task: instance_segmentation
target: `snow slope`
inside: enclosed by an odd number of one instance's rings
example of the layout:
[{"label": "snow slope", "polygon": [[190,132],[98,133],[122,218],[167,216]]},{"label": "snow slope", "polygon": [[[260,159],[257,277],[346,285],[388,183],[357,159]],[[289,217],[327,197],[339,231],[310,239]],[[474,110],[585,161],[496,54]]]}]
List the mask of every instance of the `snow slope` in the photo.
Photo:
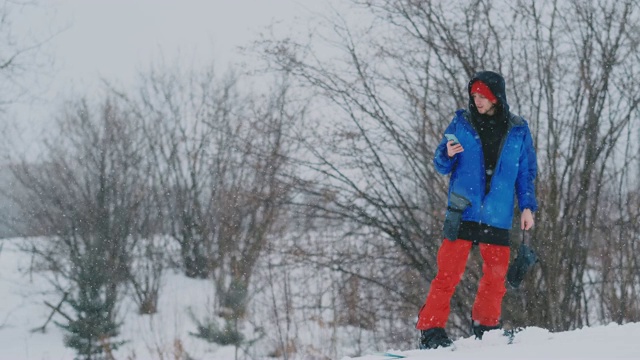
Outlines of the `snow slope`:
[{"label": "snow slope", "polygon": [[[427,350],[389,349],[395,353],[406,355],[411,360],[430,359],[606,359],[619,358],[640,359],[640,322],[622,325],[613,324],[554,334],[540,328],[528,328],[517,334],[514,343],[510,345],[500,331],[488,332],[482,341],[467,338],[455,340],[456,350],[445,349]],[[51,311],[44,304],[44,300],[54,305],[60,301],[59,295],[45,292],[51,285],[40,275],[27,272],[31,259],[16,248],[21,239],[0,240],[0,355],[0,360],[74,359],[75,353],[63,345],[63,332],[51,321],[44,332],[32,331],[44,324]],[[222,347],[209,344],[190,335],[196,328],[187,313],[203,314],[210,305],[211,283],[186,278],[178,274],[167,274],[159,306],[160,312],[153,316],[140,316],[132,304],[123,304],[120,313],[125,314],[121,337],[130,341],[115,353],[116,359],[164,359],[185,358],[179,356],[181,349],[186,349],[193,359],[234,359],[236,354],[233,346]],[[309,324],[300,324],[304,330],[297,334],[317,347],[322,347],[317,340],[325,339],[318,329]],[[341,347],[340,354],[354,354],[354,348],[349,346],[353,340],[344,331],[333,334],[344,338],[334,340]],[[340,355],[336,359],[380,360],[388,358],[378,355],[373,351],[364,351],[365,356],[355,357]],[[291,353],[289,359],[309,359],[309,352]],[[258,359],[273,359],[264,354],[254,354],[245,358]],[[53,320],[64,321],[58,316],[54,316]],[[319,354],[313,359],[326,359]]]},{"label": "snow slope", "polygon": [[[513,344],[507,345],[507,338],[502,335],[501,331],[493,331],[486,334],[481,341],[470,338],[459,339],[454,342],[456,350],[446,349],[399,351],[390,350],[391,353],[406,355],[408,359],[414,360],[461,359],[615,359],[619,358],[640,359],[640,322],[622,325],[612,324],[605,326],[594,327],[565,332],[553,333],[541,328],[532,327],[524,330],[516,335]],[[391,358],[373,354],[367,356],[350,358],[346,357],[342,359],[375,360]]]}]

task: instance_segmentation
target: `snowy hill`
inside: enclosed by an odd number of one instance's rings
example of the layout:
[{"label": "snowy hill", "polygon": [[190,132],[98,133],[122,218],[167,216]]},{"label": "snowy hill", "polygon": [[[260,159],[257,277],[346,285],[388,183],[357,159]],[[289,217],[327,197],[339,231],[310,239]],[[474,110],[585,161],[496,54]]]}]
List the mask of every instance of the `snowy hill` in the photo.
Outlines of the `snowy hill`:
[{"label": "snowy hill", "polygon": [[[0,347],[0,360],[12,360],[73,359],[75,354],[72,350],[64,347],[62,330],[52,322],[65,320],[55,315],[44,331],[33,331],[43,325],[52,311],[43,303],[57,304],[60,300],[59,295],[45,291],[51,287],[42,274],[32,274],[27,271],[31,258],[16,248],[19,239],[9,240],[0,240]],[[517,334],[513,344],[507,345],[507,338],[497,331],[487,333],[483,342],[466,338],[455,340],[456,350],[445,349],[427,350],[389,349],[394,353],[404,355],[413,360],[426,359],[593,359],[627,358],[640,359],[640,323],[622,325],[613,324],[560,333],[551,333],[541,328],[528,328]],[[123,322],[121,337],[129,341],[115,352],[116,359],[179,359],[187,357],[180,351],[187,350],[192,359],[236,359],[235,347],[229,346],[223,347],[209,344],[190,335],[195,329],[188,313],[202,314],[209,305],[212,286],[206,282],[186,278],[178,274],[169,274],[165,280],[165,285],[159,304],[160,312],[153,316],[140,316],[132,304],[123,304],[120,311]],[[317,346],[318,339],[324,339],[316,328],[303,324],[305,332],[298,334]],[[375,351],[359,350],[366,355],[359,357],[340,355],[336,359],[378,360],[391,358],[378,355]],[[353,342],[345,335],[338,343],[343,344],[340,354],[355,354],[355,349],[347,347]],[[309,359],[309,352],[300,351],[289,355],[289,359]],[[243,356],[239,354],[238,359],[277,359],[264,355]],[[313,359],[328,359],[319,354]]]},{"label": "snowy hill", "polygon": [[[406,355],[406,359],[416,360],[457,359],[610,359],[619,358],[640,359],[640,322],[622,325],[612,324],[605,326],[592,327],[568,332],[552,333],[540,328],[528,328],[517,334],[512,345],[507,345],[507,339],[498,330],[487,333],[481,341],[470,338],[460,339],[454,342],[456,350],[446,349],[398,351],[389,351],[394,354]],[[368,356],[343,359],[373,360],[390,359],[392,358],[373,354]]]}]

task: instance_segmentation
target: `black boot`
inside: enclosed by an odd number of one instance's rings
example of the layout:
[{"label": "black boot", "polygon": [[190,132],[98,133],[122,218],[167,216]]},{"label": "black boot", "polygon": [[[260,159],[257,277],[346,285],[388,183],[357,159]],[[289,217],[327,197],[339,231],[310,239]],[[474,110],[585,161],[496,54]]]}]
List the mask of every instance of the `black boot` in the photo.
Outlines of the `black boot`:
[{"label": "black boot", "polygon": [[478,322],[472,319],[472,323],[471,328],[472,332],[475,336],[475,338],[481,340],[483,336],[484,333],[491,330],[499,329],[501,328],[501,324],[499,324],[495,326],[490,326],[482,325]]},{"label": "black boot", "polygon": [[448,337],[444,329],[438,327],[425,330],[421,330],[420,346],[418,347],[421,349],[435,349],[439,347],[448,347],[453,344],[452,340]]}]

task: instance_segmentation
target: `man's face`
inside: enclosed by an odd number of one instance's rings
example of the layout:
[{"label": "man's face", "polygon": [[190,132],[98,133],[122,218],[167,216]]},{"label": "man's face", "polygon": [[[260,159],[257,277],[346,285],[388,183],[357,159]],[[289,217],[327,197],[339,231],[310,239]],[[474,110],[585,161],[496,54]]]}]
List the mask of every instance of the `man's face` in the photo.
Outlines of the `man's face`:
[{"label": "man's face", "polygon": [[493,115],[495,112],[495,104],[494,104],[484,96],[478,93],[472,93],[471,95],[474,101],[476,107],[479,113],[482,114]]}]

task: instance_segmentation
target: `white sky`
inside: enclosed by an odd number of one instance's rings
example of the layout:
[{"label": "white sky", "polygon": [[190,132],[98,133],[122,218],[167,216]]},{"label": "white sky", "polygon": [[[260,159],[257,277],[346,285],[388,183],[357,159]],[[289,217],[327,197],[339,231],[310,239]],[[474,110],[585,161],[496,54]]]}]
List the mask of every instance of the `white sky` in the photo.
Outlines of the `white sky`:
[{"label": "white sky", "polygon": [[224,63],[237,58],[236,47],[250,42],[266,26],[273,22],[290,21],[306,12],[305,8],[319,1],[298,0],[98,0],[56,0],[55,7],[61,21],[68,19],[71,27],[53,41],[62,66],[65,73],[75,79],[87,78],[91,81],[101,76],[111,78],[130,78],[139,67],[146,67],[158,54],[163,53],[170,57],[179,50],[185,53],[194,53],[208,60],[216,59],[216,63]]},{"label": "white sky", "polygon": [[13,15],[17,37],[28,36],[41,37],[60,31],[45,47],[54,62],[54,69],[38,82],[39,99],[35,102],[17,104],[10,109],[10,117],[18,128],[16,149],[33,147],[38,142],[39,134],[48,130],[51,114],[55,114],[63,100],[94,91],[103,78],[123,86],[132,85],[138,73],[160,63],[158,57],[163,57],[167,63],[172,63],[177,59],[197,65],[214,63],[220,74],[230,65],[252,60],[241,56],[238,47],[251,44],[270,24],[276,24],[276,28],[289,32],[304,25],[313,12],[325,9],[329,0],[39,0],[40,4]]}]

